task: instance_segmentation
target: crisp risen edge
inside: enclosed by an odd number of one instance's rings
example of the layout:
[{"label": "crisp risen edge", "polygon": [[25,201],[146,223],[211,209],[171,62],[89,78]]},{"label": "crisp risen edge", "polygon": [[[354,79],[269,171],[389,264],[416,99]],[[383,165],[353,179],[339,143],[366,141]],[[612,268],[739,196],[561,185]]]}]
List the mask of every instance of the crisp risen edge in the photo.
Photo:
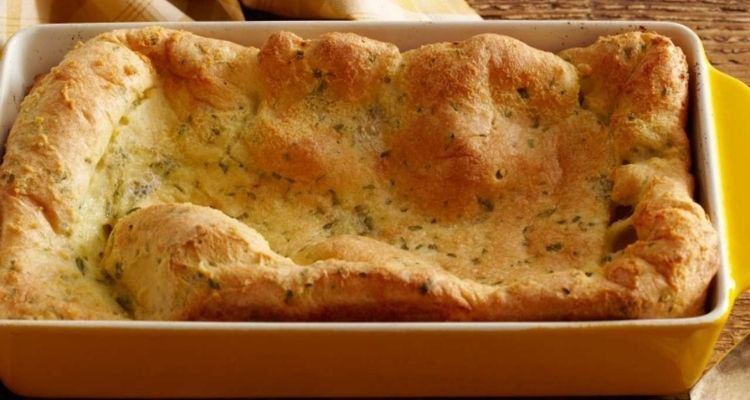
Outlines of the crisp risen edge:
[{"label": "crisp risen edge", "polygon": [[683,53],[662,35],[637,32],[602,38],[593,46],[552,55],[499,35],[481,35],[460,43],[435,44],[401,54],[394,46],[349,34],[331,34],[308,41],[286,33],[273,34],[260,50],[160,28],[106,33],[78,47],[30,90],[10,134],[0,175],[2,229],[0,235],[1,316],[6,318],[288,320],[533,320],[639,318],[701,314],[707,285],[718,267],[717,236],[703,210],[692,200],[688,142],[684,131],[687,102],[687,69]]}]

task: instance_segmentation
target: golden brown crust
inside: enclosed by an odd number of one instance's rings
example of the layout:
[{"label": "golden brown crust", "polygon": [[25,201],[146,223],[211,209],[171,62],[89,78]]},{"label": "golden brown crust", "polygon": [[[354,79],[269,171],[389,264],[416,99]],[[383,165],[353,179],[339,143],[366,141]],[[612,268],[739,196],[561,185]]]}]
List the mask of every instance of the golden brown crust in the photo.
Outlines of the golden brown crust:
[{"label": "golden brown crust", "polygon": [[106,33],[78,47],[32,89],[10,134],[0,175],[0,242],[1,316],[13,318],[105,318],[231,320],[564,320],[687,316],[701,313],[707,285],[718,267],[717,236],[703,210],[693,201],[685,123],[687,104],[687,67],[681,51],[661,35],[637,32],[607,37],[586,48],[565,50],[557,57],[501,35],[479,35],[463,42],[434,44],[400,54],[395,46],[354,35],[334,33],[308,40],[283,32],[272,35],[260,50],[159,28]]}]

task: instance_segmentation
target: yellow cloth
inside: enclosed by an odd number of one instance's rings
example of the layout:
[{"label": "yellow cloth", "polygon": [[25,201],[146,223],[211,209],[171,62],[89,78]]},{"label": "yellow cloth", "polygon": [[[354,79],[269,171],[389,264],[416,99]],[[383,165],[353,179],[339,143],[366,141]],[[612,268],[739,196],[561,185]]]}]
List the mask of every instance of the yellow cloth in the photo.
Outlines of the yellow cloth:
[{"label": "yellow cloth", "polygon": [[[152,21],[227,20],[243,20],[242,8],[238,0],[30,0],[0,0],[0,49],[10,35],[22,28],[40,23],[91,22]],[[245,6],[292,18],[319,19],[437,20],[476,20],[481,19],[464,0],[242,0]]]},{"label": "yellow cloth", "polygon": [[287,17],[305,19],[343,19],[366,20],[481,20],[480,16],[463,0],[327,0],[321,1],[299,0],[242,0],[243,4],[250,8],[263,10]]}]

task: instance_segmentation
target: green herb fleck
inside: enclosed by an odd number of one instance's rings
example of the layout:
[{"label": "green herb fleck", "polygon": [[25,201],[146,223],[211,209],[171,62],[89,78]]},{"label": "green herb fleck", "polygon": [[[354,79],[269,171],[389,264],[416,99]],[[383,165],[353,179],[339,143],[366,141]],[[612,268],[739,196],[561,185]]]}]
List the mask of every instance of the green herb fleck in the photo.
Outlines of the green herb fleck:
[{"label": "green herb fleck", "polygon": [[374,228],[373,221],[371,217],[369,216],[365,216],[363,220],[363,224],[364,224],[368,231],[372,231]]},{"label": "green herb fleck", "polygon": [[129,298],[123,295],[119,296],[117,296],[115,300],[127,313],[132,313],[132,304]]},{"label": "green herb fleck", "polygon": [[84,275],[86,271],[86,265],[85,261],[81,258],[80,257],[76,257],[75,260],[76,265],[81,274]]},{"label": "green herb fleck", "polygon": [[544,210],[536,215],[537,218],[546,218],[550,216],[556,212],[557,208],[558,207],[555,207],[551,208]]},{"label": "green herb fleck", "polygon": [[624,55],[627,61],[628,60],[630,59],[632,55],[633,49],[632,47],[625,47],[623,50]]},{"label": "green herb fleck", "polygon": [[177,135],[181,136],[188,132],[189,130],[189,128],[187,124],[185,123],[181,123],[177,130]]},{"label": "green herb fleck", "polygon": [[316,94],[320,94],[324,92],[327,88],[327,84],[325,80],[321,80],[316,88],[315,87],[314,93]]},{"label": "green herb fleck", "polygon": [[140,209],[142,207],[134,207],[130,209],[124,214],[127,215],[128,215]]},{"label": "green herb fleck", "polygon": [[408,226],[408,229],[411,231],[418,231],[423,229],[424,228],[420,225],[411,225],[413,226]]},{"label": "green herb fleck", "polygon": [[520,87],[522,88],[517,88],[517,92],[520,97],[525,100],[529,99],[529,93],[527,88],[525,87]]},{"label": "green herb fleck", "polygon": [[534,116],[532,119],[531,126],[533,129],[539,128],[540,124],[540,119],[538,116]]},{"label": "green herb fleck", "polygon": [[114,280],[110,274],[106,270],[102,269],[100,271],[100,278],[97,278],[97,281],[104,284],[109,285],[111,285],[114,281]]},{"label": "green herb fleck", "polygon": [[363,234],[373,230],[374,228],[373,220],[369,214],[369,209],[365,206],[361,205],[357,205],[354,209],[360,222],[365,226],[365,230],[359,232],[359,234]]},{"label": "green herb fleck", "polygon": [[421,295],[427,295],[429,292],[429,286],[427,282],[420,284],[419,290]]},{"label": "green herb fleck", "polygon": [[600,175],[589,178],[592,183],[592,188],[596,193],[599,198],[603,199],[607,199],[609,198],[614,185],[614,183],[605,173]]},{"label": "green herb fleck", "polygon": [[477,201],[478,203],[484,211],[489,212],[493,212],[495,207],[494,204],[491,200],[485,198],[477,197]]},{"label": "green herb fleck", "polygon": [[337,206],[341,204],[339,197],[338,198],[337,193],[333,190],[329,190],[329,191],[331,198],[331,202],[333,206]]},{"label": "green herb fleck", "polygon": [[121,262],[116,262],[114,268],[114,279],[118,280],[122,278],[123,272],[123,267]]},{"label": "green herb fleck", "polygon": [[555,242],[557,243],[550,244],[546,246],[546,250],[549,252],[559,252],[562,248],[563,247],[562,243],[558,242]]},{"label": "green herb fleck", "polygon": [[221,284],[216,280],[212,279],[214,278],[209,278],[208,280],[208,284],[210,288],[214,290],[218,290],[221,288]]}]

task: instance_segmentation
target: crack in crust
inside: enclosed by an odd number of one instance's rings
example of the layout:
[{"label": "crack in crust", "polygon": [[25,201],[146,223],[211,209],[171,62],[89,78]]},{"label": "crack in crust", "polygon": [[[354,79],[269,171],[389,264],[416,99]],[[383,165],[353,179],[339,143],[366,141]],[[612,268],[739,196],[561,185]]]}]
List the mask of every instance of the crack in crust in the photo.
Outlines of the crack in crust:
[{"label": "crack in crust", "polygon": [[693,201],[686,130],[688,72],[683,53],[665,37],[643,31],[604,37],[589,47],[566,50],[557,55],[537,50],[511,38],[488,34],[453,43],[437,43],[402,53],[393,45],[351,34],[330,33],[312,40],[279,31],[258,49],[160,28],[107,32],[73,50],[50,73],[38,80],[23,102],[0,169],[0,318],[220,320],[561,320],[692,316],[703,312],[706,289],[718,266],[717,236],[704,211]]}]

